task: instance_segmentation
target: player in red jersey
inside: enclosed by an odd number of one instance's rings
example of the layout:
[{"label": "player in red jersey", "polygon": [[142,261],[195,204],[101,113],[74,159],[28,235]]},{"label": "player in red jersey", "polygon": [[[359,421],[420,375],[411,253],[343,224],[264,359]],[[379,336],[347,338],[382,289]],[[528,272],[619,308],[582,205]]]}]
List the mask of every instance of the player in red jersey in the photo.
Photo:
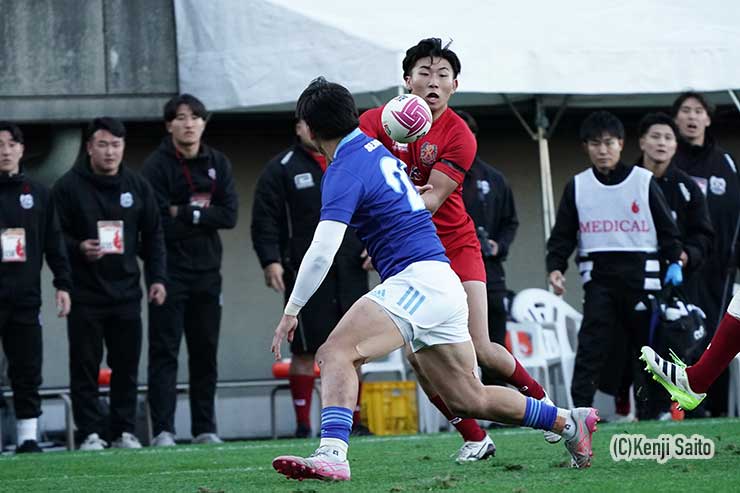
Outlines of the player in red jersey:
[{"label": "player in red jersey", "polygon": [[[463,283],[469,305],[469,329],[480,364],[496,372],[526,395],[538,399],[547,399],[542,388],[503,346],[490,341],[487,324],[487,308],[486,273],[474,224],[465,208],[462,197],[462,183],[475,158],[477,147],[476,139],[464,121],[448,107],[449,98],[457,90],[460,61],[456,54],[435,37],[421,41],[407,51],[403,63],[405,87],[413,94],[423,98],[432,110],[433,123],[428,134],[413,143],[403,144],[391,140],[382,127],[381,119],[382,107],[368,110],[360,117],[360,127],[366,134],[379,140],[395,155],[407,164],[410,178],[417,187],[432,185],[422,196],[427,207],[433,214],[433,221],[453,269]],[[412,355],[408,358],[419,377],[419,382],[432,402],[461,433],[465,441],[458,454],[458,461],[471,461],[484,459],[495,453],[495,445],[473,419],[460,419],[452,414],[419,369]],[[559,437],[547,434],[548,441],[558,441]]]}]

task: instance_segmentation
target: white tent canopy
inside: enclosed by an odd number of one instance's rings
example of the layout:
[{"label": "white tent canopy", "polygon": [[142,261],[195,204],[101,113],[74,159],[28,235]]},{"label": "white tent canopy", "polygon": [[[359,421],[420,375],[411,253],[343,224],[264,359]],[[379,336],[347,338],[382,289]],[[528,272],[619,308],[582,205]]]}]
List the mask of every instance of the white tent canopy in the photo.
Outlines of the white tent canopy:
[{"label": "white tent canopy", "polygon": [[[361,107],[380,105],[402,86],[401,62],[407,48],[421,39],[433,36],[453,41],[452,47],[463,63],[459,89],[452,102],[455,106],[500,104],[505,99],[537,98],[539,108],[560,103],[559,96],[568,95],[568,105],[668,105],[672,94],[689,89],[706,92],[723,91],[714,102],[728,102],[733,90],[740,88],[740,0],[706,0],[699,4],[693,0],[624,0],[613,5],[585,0],[515,2],[508,0],[429,0],[416,4],[376,0],[370,4],[341,0],[176,0],[175,5],[180,90],[199,95],[212,110],[263,111],[289,111],[308,82],[319,74],[352,90]],[[539,144],[544,233],[547,238],[554,222],[554,205],[545,119],[537,118],[537,131],[530,131]]]},{"label": "white tent canopy", "polygon": [[211,109],[224,110],[294,102],[307,83],[318,74],[341,83],[357,94],[391,91],[402,83],[401,62],[406,49],[420,39],[432,36],[454,40],[452,46],[461,58],[463,69],[456,104],[474,95],[483,102],[486,94],[530,95],[535,94],[604,95],[675,93],[690,88],[705,92],[740,88],[740,3],[736,0],[709,0],[699,4],[692,0],[626,0],[612,6],[584,0],[522,2],[464,0],[448,1],[428,0],[421,5],[377,0],[369,4],[339,0],[181,0],[175,1],[180,89],[200,95]]}]

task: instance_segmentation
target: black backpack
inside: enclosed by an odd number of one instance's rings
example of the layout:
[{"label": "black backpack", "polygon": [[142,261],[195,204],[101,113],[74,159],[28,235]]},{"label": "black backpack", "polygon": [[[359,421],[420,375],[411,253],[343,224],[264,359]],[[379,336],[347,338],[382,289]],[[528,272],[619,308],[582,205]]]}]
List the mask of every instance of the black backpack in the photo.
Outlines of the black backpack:
[{"label": "black backpack", "polygon": [[652,310],[649,338],[649,345],[659,354],[666,358],[671,350],[683,361],[690,365],[697,361],[707,345],[706,315],[700,308],[688,302],[680,289],[669,285],[655,295],[650,295]]}]

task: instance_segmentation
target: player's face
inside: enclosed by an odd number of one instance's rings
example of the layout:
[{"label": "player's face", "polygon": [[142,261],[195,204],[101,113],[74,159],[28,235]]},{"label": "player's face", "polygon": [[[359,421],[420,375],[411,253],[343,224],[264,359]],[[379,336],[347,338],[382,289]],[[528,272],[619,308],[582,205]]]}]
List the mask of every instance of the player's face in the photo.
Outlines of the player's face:
[{"label": "player's face", "polygon": [[440,57],[419,59],[411,70],[411,75],[405,77],[406,88],[413,94],[422,97],[429,105],[435,120],[446,109],[451,95],[455,93],[459,83],[454,77],[452,67],[446,59]]},{"label": "player's face", "polygon": [[620,159],[623,146],[623,140],[609,134],[605,133],[599,138],[591,139],[584,144],[592,164],[600,171],[604,173],[615,168]]},{"label": "player's face", "polygon": [[87,143],[87,149],[90,159],[91,168],[95,174],[106,175],[114,175],[118,172],[123,156],[125,145],[124,139],[120,137],[116,137],[106,130],[101,129],[96,131]]},{"label": "player's face", "polygon": [[308,126],[304,120],[299,120],[296,124],[296,134],[303,146],[313,151],[318,152],[317,147],[311,138],[311,134]]},{"label": "player's face", "polygon": [[640,147],[645,157],[657,164],[669,163],[676,151],[677,145],[677,141],[672,128],[668,125],[662,124],[655,124],[650,127],[645,135],[640,138]]},{"label": "player's face", "polygon": [[195,145],[200,142],[206,123],[202,117],[195,115],[189,106],[185,104],[181,104],[177,109],[175,119],[166,124],[167,129],[172,135],[175,142],[180,145],[186,147]]},{"label": "player's face", "polygon": [[695,98],[689,97],[680,106],[675,119],[681,135],[690,142],[701,145],[704,139],[706,128],[710,126],[711,120],[704,106]]},{"label": "player's face", "polygon": [[12,174],[17,174],[19,171],[19,162],[23,155],[24,149],[24,145],[16,141],[15,141],[11,133],[7,131],[0,131],[0,172]]}]

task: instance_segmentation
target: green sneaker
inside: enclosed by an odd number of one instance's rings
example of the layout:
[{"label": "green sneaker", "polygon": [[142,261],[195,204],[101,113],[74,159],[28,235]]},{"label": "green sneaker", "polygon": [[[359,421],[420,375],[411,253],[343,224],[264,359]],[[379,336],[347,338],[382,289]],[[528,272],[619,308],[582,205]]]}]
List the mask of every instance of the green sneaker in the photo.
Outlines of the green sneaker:
[{"label": "green sneaker", "polygon": [[670,355],[674,362],[671,363],[663,359],[653,350],[647,346],[643,346],[641,350],[642,355],[640,357],[646,364],[646,370],[653,374],[653,379],[659,383],[668,391],[671,396],[672,400],[676,401],[682,409],[690,411],[696,408],[702,401],[706,397],[706,393],[700,394],[693,392],[689,385],[688,377],[685,370],[686,366],[671,350]]}]

